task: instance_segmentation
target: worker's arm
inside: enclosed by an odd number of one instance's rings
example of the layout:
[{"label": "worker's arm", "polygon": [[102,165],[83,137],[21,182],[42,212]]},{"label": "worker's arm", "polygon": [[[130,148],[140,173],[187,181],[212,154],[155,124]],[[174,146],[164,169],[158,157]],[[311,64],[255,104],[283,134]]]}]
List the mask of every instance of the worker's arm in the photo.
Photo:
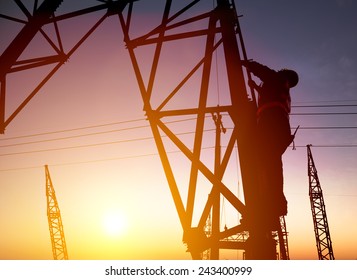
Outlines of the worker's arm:
[{"label": "worker's arm", "polygon": [[257,62],[248,60],[244,60],[243,62],[242,60],[242,65],[246,67],[250,72],[262,80],[263,82],[268,80],[275,79],[277,75],[277,72],[273,70],[268,67]]},{"label": "worker's arm", "polygon": [[248,79],[248,84],[250,88],[252,88],[258,92],[260,91],[260,87],[255,83],[255,80],[254,82],[251,78],[249,81]]}]

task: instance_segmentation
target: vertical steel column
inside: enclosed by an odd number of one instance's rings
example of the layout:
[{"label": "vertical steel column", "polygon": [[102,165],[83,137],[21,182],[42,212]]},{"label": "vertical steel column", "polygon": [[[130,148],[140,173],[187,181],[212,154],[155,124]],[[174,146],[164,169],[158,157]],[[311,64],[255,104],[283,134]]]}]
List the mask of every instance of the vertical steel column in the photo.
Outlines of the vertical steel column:
[{"label": "vertical steel column", "polygon": [[232,104],[235,115],[232,118],[237,128],[237,133],[239,154],[246,205],[249,212],[254,204],[254,189],[257,185],[257,167],[255,155],[255,145],[254,141],[255,123],[255,113],[253,107],[249,101],[245,85],[245,82],[241,62],[240,53],[236,37],[234,13],[227,0],[219,0],[217,9],[220,24],[221,24],[223,44],[231,99]]},{"label": "vertical steel column", "polygon": [[235,114],[232,118],[237,128],[237,140],[245,200],[248,214],[244,218],[248,224],[250,239],[246,247],[246,255],[248,259],[276,259],[275,249],[276,245],[271,235],[271,232],[264,232],[261,228],[256,212],[259,207],[257,196],[258,192],[258,167],[256,155],[255,131],[256,129],[255,110],[255,106],[248,98],[241,62],[240,51],[237,41],[236,34],[236,15],[233,8],[228,0],[218,0],[217,10],[220,24],[221,24],[223,44],[231,99],[234,110],[236,110]]},{"label": "vertical steel column", "polygon": [[6,77],[2,77],[4,78],[0,81],[1,85],[0,90],[0,133],[3,134],[5,130],[5,111],[6,93]]}]

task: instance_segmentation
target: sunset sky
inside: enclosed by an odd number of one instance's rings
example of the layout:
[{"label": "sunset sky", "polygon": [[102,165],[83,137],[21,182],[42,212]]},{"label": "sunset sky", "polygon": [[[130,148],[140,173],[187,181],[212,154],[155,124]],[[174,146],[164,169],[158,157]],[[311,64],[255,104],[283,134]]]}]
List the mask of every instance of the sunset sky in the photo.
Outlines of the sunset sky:
[{"label": "sunset sky", "polygon": [[[69,258],[74,259],[191,259],[182,240],[182,230],[148,123],[145,117],[142,100],[117,15],[108,18],[76,52],[8,126],[4,135],[0,135],[0,259],[53,259],[46,213],[45,178],[44,165],[48,165],[61,211]],[[288,200],[287,226],[291,259],[317,259],[317,254],[308,191],[306,144],[312,144],[312,151],[324,195],[335,259],[357,259],[357,64],[356,1],[346,0],[283,1],[279,0],[235,0],[247,50],[248,57],[275,69],[288,68],[295,69],[300,75],[299,85],[291,90],[293,107],[291,118],[292,128],[301,125],[295,140],[296,150],[288,149],[284,156],[285,193]],[[203,44],[182,41],[176,45],[169,42],[159,66],[159,76],[155,90],[166,90],[179,81],[185,71],[200,60],[204,51]],[[6,113],[8,117],[51,68],[47,67],[7,75]],[[134,6],[133,29],[136,37],[144,34],[161,21],[164,1],[139,0]],[[103,15],[103,11],[61,22],[59,26],[63,39],[64,48],[68,50]],[[24,25],[0,18],[0,54]],[[223,55],[218,51],[216,69],[218,78],[212,82],[219,94],[210,101],[224,105],[227,93],[224,84],[217,81],[222,75]],[[24,53],[23,58],[48,55],[50,50],[40,35]],[[0,14],[26,19],[13,0],[1,0]],[[239,166],[233,162],[227,181],[231,183],[232,191],[241,192]],[[60,14],[86,7],[81,1],[64,0],[56,13]],[[186,168],[176,148],[172,146],[170,154],[183,174]],[[144,77],[147,75],[149,52],[138,50]],[[212,9],[214,0],[203,0],[194,11],[204,12]],[[193,131],[193,122],[176,124],[179,131],[185,133]],[[236,222],[237,216],[228,216],[222,217],[222,227]],[[178,103],[190,108],[192,96],[187,95]],[[224,255],[224,251],[222,258],[242,257],[242,252]],[[228,130],[233,126],[223,117],[223,122]],[[183,6],[191,1],[175,1]],[[26,1],[28,9],[32,9],[32,1]],[[88,0],[88,7],[99,2]],[[177,181],[186,181],[184,176]]]}]

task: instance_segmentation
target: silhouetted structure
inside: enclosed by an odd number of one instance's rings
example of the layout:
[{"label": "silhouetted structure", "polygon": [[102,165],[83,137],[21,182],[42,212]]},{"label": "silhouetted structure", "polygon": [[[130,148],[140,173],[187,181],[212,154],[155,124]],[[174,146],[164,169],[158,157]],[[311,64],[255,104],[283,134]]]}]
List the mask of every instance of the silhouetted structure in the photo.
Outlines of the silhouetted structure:
[{"label": "silhouetted structure", "polygon": [[[158,1],[165,5],[161,22],[145,34],[138,36],[138,30],[132,30],[135,20],[133,13],[135,5],[140,5],[141,1],[123,0],[104,1],[97,5],[83,9],[55,15],[57,8],[61,1],[44,0],[44,16],[39,15],[43,10],[35,5],[32,15],[19,1],[15,2],[27,16],[24,28],[2,55],[0,61],[6,61],[1,67],[0,77],[1,87],[0,128],[2,133],[6,127],[68,59],[108,16],[118,16],[124,36],[124,40],[131,60],[144,105],[145,114],[149,122],[183,231],[183,238],[193,259],[201,259],[203,251],[210,249],[210,258],[219,258],[219,249],[244,250],[246,259],[276,259],[276,242],[274,233],[262,224],[262,200],[259,194],[259,168],[256,115],[257,109],[256,97],[253,87],[248,94],[246,87],[245,76],[250,80],[250,71],[244,72],[241,63],[247,56],[234,2],[230,0],[219,0],[214,8],[205,12],[194,9],[203,1],[193,0],[186,4],[178,0],[175,6],[172,0]],[[191,40],[201,46],[203,51],[196,61],[190,60],[188,65],[193,65],[187,73],[183,73],[180,82],[172,88],[159,86],[159,92],[155,91],[160,74],[158,70],[162,53],[177,58],[177,48],[171,48],[173,43],[187,41],[187,50],[191,50]],[[21,71],[39,67],[45,65],[55,65],[52,69],[20,105],[9,117],[5,118],[6,75]],[[92,27],[69,50],[65,50],[58,22],[86,14],[101,11],[105,12]],[[214,58],[219,50],[222,55],[221,62],[225,72],[226,89],[223,105],[211,102],[209,96],[212,77],[212,68]],[[25,60],[19,60],[20,55],[35,34],[41,32],[54,52],[51,56],[36,57]],[[224,180],[231,158],[237,156],[236,147],[238,147],[238,159],[244,198],[244,203]],[[223,230],[219,227],[220,201],[223,197],[232,209],[245,218],[246,224],[238,221],[230,227]],[[207,115],[215,115],[216,138],[213,164],[205,162],[202,152],[205,140],[212,137],[206,129],[208,124]],[[175,160],[169,157],[168,147],[174,147],[180,151],[189,168],[188,185],[179,186],[178,178],[184,175],[181,168],[175,169]],[[188,119],[193,119],[194,137],[186,142],[180,138],[180,131],[176,131],[170,124]],[[190,95],[198,98],[186,108],[188,95],[184,97],[185,102],[179,102],[186,85],[193,80],[199,86],[190,88]],[[225,143],[220,147],[222,125],[221,118],[233,128],[225,132]],[[152,61],[148,52],[144,54],[147,61],[140,64],[142,56],[137,53],[147,46],[153,51]],[[205,233],[205,226],[211,212],[212,229],[209,237]],[[41,29],[45,25],[52,28],[55,33],[48,37],[49,28]],[[198,197],[202,200],[203,208],[196,207]],[[0,17],[15,21],[16,19],[0,14]],[[273,210],[267,207],[263,209],[267,214]],[[180,65],[185,64],[184,60],[180,56]],[[34,26],[33,22],[38,18],[42,18]],[[162,79],[167,79],[167,71],[163,71],[165,75]],[[207,192],[202,197],[202,189]],[[19,50],[12,54],[11,49]],[[249,231],[249,240],[245,239]]]},{"label": "silhouetted structure", "polygon": [[278,230],[278,236],[280,252],[280,259],[284,260],[288,260],[290,259],[289,252],[288,239],[288,235],[285,218],[284,216],[280,216],[280,226]]},{"label": "silhouetted structure", "polygon": [[311,145],[307,145],[308,166],[309,188],[309,194],[312,214],[315,234],[316,245],[318,254],[318,258],[321,260],[334,260],[334,257],[332,245],[325,206],[322,189],[319,180],[316,167],[313,159],[311,149]]},{"label": "silhouetted structure", "polygon": [[53,256],[54,260],[68,260],[68,256],[66,244],[63,227],[60,211],[57,200],[55,192],[50,175],[49,170],[47,165],[45,166],[46,182],[46,187],[47,209],[47,214],[49,226]]},{"label": "silhouetted structure", "polygon": [[261,80],[262,84],[259,87],[253,80],[249,80],[249,85],[258,91],[257,127],[257,147],[260,166],[259,167],[259,194],[261,197],[260,204],[261,206],[259,215],[261,218],[261,223],[266,225],[267,228],[272,230],[280,228],[279,217],[287,215],[287,202],[283,190],[283,170],[282,155],[293,140],[294,136],[291,133],[289,117],[291,106],[290,88],[294,87],[298,82],[298,76],[295,71],[285,69],[276,71],[266,66],[254,61],[243,61],[242,63],[250,72]]}]

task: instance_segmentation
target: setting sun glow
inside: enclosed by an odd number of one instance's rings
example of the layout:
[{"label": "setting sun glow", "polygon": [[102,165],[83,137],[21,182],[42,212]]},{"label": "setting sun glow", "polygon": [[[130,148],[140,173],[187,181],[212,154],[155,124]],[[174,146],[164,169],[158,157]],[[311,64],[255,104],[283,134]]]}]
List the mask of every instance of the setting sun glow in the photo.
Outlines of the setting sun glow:
[{"label": "setting sun glow", "polygon": [[115,237],[123,235],[127,228],[127,221],[125,217],[121,212],[117,211],[113,211],[113,212],[106,213],[103,218],[103,225],[105,233],[110,236]]},{"label": "setting sun glow", "polygon": [[[283,154],[284,193],[288,202],[288,213],[286,217],[286,246],[291,260],[317,260],[318,256],[309,192],[308,163],[306,145],[312,145],[312,153],[323,192],[334,255],[337,260],[357,260],[357,36],[354,29],[357,25],[357,0],[295,1],[192,0],[188,1],[96,1],[0,0],[0,279],[10,279],[1,275],[2,260],[50,260],[54,258],[47,214],[46,188],[47,180],[44,166],[48,165],[59,206],[69,260],[190,260],[192,256],[183,240],[195,243],[196,233],[200,243],[203,223],[210,230],[213,216],[207,211],[215,205],[215,230],[225,236],[233,232],[240,223],[242,206],[257,189],[248,187],[245,180],[259,173],[253,159],[245,160],[246,149],[241,146],[241,116],[254,108],[253,92],[248,81],[261,82],[258,76],[250,76],[238,59],[251,59],[278,71],[283,68],[294,69],[301,78],[298,85],[291,90],[291,133],[297,132],[293,143]],[[219,259],[242,259],[246,256],[240,238],[247,238],[242,234],[220,244]],[[239,14],[239,31],[235,43],[233,34],[238,27],[237,18],[228,23],[221,22],[221,8],[216,9],[217,3],[227,3],[227,16]],[[215,189],[225,194],[220,200],[210,199],[211,187],[221,182]],[[46,18],[31,16],[41,4],[45,8]],[[252,131],[257,129],[251,114]],[[232,245],[240,250],[221,249]]]}]

